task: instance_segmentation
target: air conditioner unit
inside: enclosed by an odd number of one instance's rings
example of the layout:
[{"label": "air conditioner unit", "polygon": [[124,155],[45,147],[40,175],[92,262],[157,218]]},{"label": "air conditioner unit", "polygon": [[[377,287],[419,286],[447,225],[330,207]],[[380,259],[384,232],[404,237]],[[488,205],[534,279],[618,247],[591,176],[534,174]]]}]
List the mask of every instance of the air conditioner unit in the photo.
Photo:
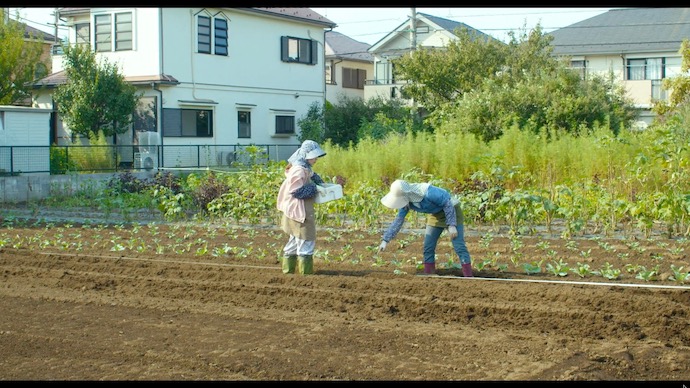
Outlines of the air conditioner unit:
[{"label": "air conditioner unit", "polygon": [[232,163],[236,161],[236,153],[233,151],[221,151],[219,152],[218,153],[218,165],[221,166],[232,166]]},{"label": "air conditioner unit", "polygon": [[143,152],[138,152],[134,154],[134,165],[135,169],[141,169],[150,170],[158,168],[158,161],[157,154],[145,151]]}]

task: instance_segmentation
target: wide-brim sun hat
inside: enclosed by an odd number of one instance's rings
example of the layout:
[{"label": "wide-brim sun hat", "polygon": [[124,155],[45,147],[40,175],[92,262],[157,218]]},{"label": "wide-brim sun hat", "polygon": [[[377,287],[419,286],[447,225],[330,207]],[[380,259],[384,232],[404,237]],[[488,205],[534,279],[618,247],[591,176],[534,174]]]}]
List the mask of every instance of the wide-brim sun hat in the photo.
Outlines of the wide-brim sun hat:
[{"label": "wide-brim sun hat", "polygon": [[313,141],[308,140],[303,143],[302,147],[304,147],[306,151],[305,155],[305,159],[313,159],[321,157],[326,155],[326,153],[317,143]]},{"label": "wide-brim sun hat", "polygon": [[389,208],[395,209],[399,209],[403,207],[409,203],[402,190],[401,183],[403,183],[399,180],[395,180],[391,185],[389,192],[381,199],[381,203],[385,206]]}]

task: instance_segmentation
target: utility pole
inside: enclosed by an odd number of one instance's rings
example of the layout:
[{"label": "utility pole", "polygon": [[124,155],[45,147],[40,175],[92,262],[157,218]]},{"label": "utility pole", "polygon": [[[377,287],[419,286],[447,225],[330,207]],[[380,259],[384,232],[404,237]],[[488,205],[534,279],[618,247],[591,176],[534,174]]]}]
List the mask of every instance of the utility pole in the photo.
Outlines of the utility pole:
[{"label": "utility pole", "polygon": [[57,44],[59,39],[58,38],[58,24],[59,20],[58,19],[58,10],[56,7],[53,12],[54,18],[54,43]]},{"label": "utility pole", "polygon": [[415,50],[416,46],[416,9],[417,8],[413,7],[411,8],[410,19],[409,29],[410,33],[410,55],[412,55],[412,52]]}]

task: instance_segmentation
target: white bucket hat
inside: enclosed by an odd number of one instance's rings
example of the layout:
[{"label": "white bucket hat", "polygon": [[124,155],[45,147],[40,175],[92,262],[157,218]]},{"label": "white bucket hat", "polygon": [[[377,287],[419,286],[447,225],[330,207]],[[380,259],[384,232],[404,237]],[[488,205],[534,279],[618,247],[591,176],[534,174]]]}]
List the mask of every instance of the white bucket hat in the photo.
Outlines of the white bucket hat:
[{"label": "white bucket hat", "polygon": [[402,180],[396,180],[391,184],[389,193],[388,193],[381,199],[381,203],[385,206],[389,208],[395,209],[399,209],[403,207],[409,203],[403,192],[402,187]]},{"label": "white bucket hat", "polygon": [[391,185],[389,193],[384,196],[381,201],[384,206],[394,209],[399,209],[411,202],[418,202],[422,201],[429,187],[429,183],[410,183],[404,180],[396,180]]}]

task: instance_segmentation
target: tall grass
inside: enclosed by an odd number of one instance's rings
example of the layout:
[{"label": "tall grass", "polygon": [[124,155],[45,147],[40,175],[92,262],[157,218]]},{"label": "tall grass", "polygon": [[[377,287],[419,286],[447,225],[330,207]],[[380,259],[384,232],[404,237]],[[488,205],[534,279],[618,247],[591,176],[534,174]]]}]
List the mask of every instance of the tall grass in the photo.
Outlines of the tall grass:
[{"label": "tall grass", "polygon": [[594,128],[589,134],[574,136],[566,133],[548,134],[537,134],[511,126],[500,139],[485,143],[470,134],[460,133],[420,133],[392,134],[380,141],[365,139],[347,149],[325,144],[328,155],[320,160],[315,169],[323,176],[341,176],[349,181],[370,183],[376,187],[386,187],[392,181],[411,171],[418,171],[422,174],[449,180],[466,181],[479,171],[485,176],[493,176],[501,180],[507,189],[526,188],[551,191],[558,185],[583,185],[592,183],[615,193],[629,197],[638,191],[656,190],[663,186],[668,178],[664,172],[664,159],[658,157],[659,149],[650,146],[655,143],[653,131],[624,131],[615,138],[607,127]]}]

